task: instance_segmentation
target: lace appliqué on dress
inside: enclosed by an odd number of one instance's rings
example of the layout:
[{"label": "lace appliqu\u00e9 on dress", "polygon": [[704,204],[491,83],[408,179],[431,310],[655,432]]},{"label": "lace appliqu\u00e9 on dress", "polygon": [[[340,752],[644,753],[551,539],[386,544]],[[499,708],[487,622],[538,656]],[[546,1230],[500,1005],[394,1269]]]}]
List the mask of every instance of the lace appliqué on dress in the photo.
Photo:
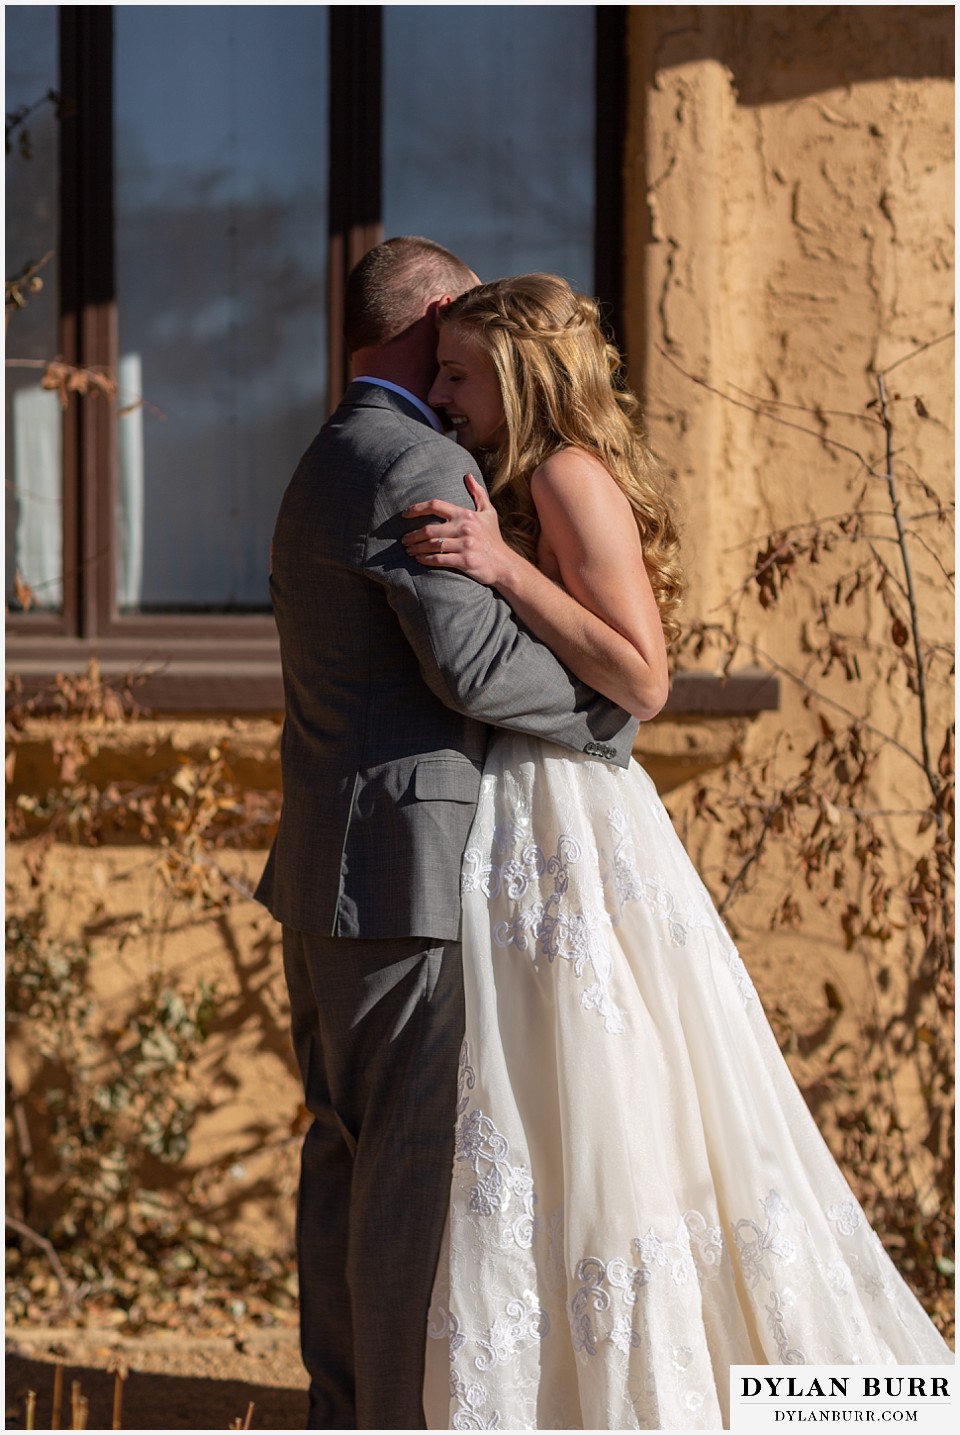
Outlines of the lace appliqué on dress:
[{"label": "lace appliqu\u00e9 on dress", "polygon": [[[699,906],[681,908],[674,893],[653,873],[640,873],[627,817],[620,807],[611,807],[605,816],[610,830],[610,845],[595,845],[604,907],[571,906],[571,895],[581,896],[587,877],[571,890],[571,875],[584,858],[584,844],[570,833],[561,833],[551,856],[532,838],[524,820],[530,805],[517,799],[517,820],[495,827],[491,844],[495,855],[507,855],[502,863],[488,858],[479,846],[469,847],[463,856],[461,895],[481,891],[489,902],[516,905],[508,919],[493,922],[492,934],[497,946],[542,954],[552,964],[558,957],[568,963],[579,980],[589,966],[595,979],[579,995],[583,1010],[599,1012],[607,1034],[618,1035],[625,1030],[623,1014],[609,992],[613,964],[606,929],[620,925],[627,904],[642,903],[665,927],[671,946],[685,947],[691,931],[710,931],[718,934],[722,953],[744,1004],[756,998],[753,984],[731,938],[713,913],[708,892],[697,879]],[[542,896],[544,880],[552,879],[553,891]],[[666,822],[670,819],[657,800]]]},{"label": "lace appliqu\u00e9 on dress", "polygon": [[506,1222],[503,1239],[525,1249],[532,1247],[536,1201],[531,1174],[526,1166],[513,1164],[509,1161],[510,1143],[497,1129],[493,1121],[477,1107],[469,1109],[470,1094],[475,1085],[475,1071],[470,1065],[467,1043],[465,1039],[461,1048],[456,1131],[454,1153],[454,1180],[458,1180],[458,1163],[464,1163],[477,1179],[471,1184],[468,1177],[470,1212],[481,1217],[500,1216],[518,1203],[520,1212]]},{"label": "lace appliqu\u00e9 on dress", "polygon": [[[709,894],[698,875],[690,874],[701,901],[699,906],[680,909],[674,894],[657,876],[650,873],[641,876],[637,863],[628,818],[621,808],[614,807],[607,812],[607,819],[613,838],[612,856],[608,859],[603,879],[612,921],[616,926],[621,919],[624,906],[631,902],[644,902],[666,927],[671,946],[686,947],[689,933],[697,930],[712,931],[718,935],[724,959],[734,978],[740,998],[745,1004],[756,997],[755,989],[736,947],[716,915]],[[651,805],[661,825],[673,832],[670,816],[657,798]],[[601,861],[607,857],[601,848]]]},{"label": "lace appliqu\u00e9 on dress", "polygon": [[[484,860],[482,853],[474,847],[465,852],[461,885],[462,893],[481,890],[490,902],[504,895],[511,903],[520,903],[529,890],[536,896],[543,878],[552,879],[553,891],[548,896],[516,911],[510,918],[493,924],[493,939],[500,948],[513,947],[523,952],[532,948],[553,963],[558,957],[570,964],[578,980],[589,965],[595,980],[579,995],[582,1008],[599,1012],[608,1034],[620,1034],[624,1029],[623,1015],[610,997],[608,985],[613,963],[602,929],[609,919],[605,914],[567,910],[571,869],[582,861],[583,847],[575,838],[561,833],[554,853],[548,857],[538,843],[525,840],[519,853],[502,864]],[[494,846],[506,839],[502,829],[496,829]],[[524,837],[522,831],[514,825],[510,835]]]},{"label": "lace appliqu\u00e9 on dress", "polygon": [[[632,1323],[631,1313],[644,1289],[657,1279],[669,1278],[677,1288],[697,1279],[702,1283],[716,1275],[723,1253],[723,1237],[718,1225],[709,1226],[702,1213],[691,1211],[685,1214],[672,1236],[664,1238],[652,1230],[632,1241],[637,1264],[616,1258],[606,1263],[595,1257],[587,1257],[578,1263],[575,1274],[580,1283],[570,1303],[569,1312],[574,1348],[595,1357],[601,1339],[610,1343],[623,1353],[641,1345],[641,1335]],[[600,1336],[590,1312],[610,1313],[614,1308],[614,1300],[623,1308],[604,1334]]]}]

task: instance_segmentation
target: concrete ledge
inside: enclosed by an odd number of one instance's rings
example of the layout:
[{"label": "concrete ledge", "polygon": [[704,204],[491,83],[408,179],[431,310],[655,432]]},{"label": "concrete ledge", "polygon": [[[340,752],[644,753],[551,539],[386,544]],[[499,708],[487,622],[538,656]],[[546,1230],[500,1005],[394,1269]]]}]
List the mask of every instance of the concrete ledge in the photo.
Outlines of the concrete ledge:
[{"label": "concrete ledge", "polygon": [[[108,721],[100,715],[85,719],[78,716],[32,715],[19,731],[8,724],[7,743],[8,800],[25,793],[40,800],[62,784],[63,740],[70,739],[70,756],[77,778],[103,790],[112,782],[154,783],[167,781],[184,764],[204,765],[215,747],[226,759],[233,783],[240,789],[278,796],[281,788],[280,755],[281,715],[202,707],[201,697],[217,690],[216,681],[228,684],[232,678],[209,673],[204,678],[198,673],[185,680],[183,694],[191,699],[188,710],[150,713],[130,720]],[[758,713],[776,708],[780,696],[778,679],[757,671],[736,674],[726,681],[710,674],[688,673],[678,676],[670,702],[658,719],[641,725],[633,751],[663,792],[730,761],[736,751],[741,750]],[[202,684],[213,677],[214,687],[204,690]]]},{"label": "concrete ledge", "polygon": [[[134,691],[139,702],[156,713],[249,713],[280,714],[283,709],[282,679],[275,643],[240,644],[227,640],[198,640],[178,645],[178,657],[169,656],[170,644],[164,652],[157,640],[137,645],[125,640],[104,641],[96,649],[86,644],[51,639],[47,646],[35,640],[31,644],[11,642],[7,655],[7,672],[20,678],[28,697],[53,681],[57,673],[81,673],[92,655],[98,658],[103,679],[117,681],[134,672],[144,675]],[[745,667],[725,677],[702,671],[676,672],[663,717],[693,714],[733,716],[780,709],[780,679],[758,667]]]},{"label": "concrete ledge", "polygon": [[780,706],[780,679],[759,667],[744,667],[725,677],[701,671],[679,671],[674,675],[669,698],[661,716],[668,717],[696,714],[732,716],[753,714],[763,711],[778,711]]}]

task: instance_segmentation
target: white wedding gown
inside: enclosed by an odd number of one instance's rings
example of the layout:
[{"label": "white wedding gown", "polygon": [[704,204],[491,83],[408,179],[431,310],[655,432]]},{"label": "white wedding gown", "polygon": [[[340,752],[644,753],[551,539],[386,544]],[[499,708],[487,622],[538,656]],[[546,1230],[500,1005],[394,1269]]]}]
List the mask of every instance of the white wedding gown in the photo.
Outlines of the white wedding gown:
[{"label": "white wedding gown", "polygon": [[625,771],[516,734],[499,733],[492,743],[463,868],[463,954],[467,1004],[450,1209],[430,1315],[424,1400],[428,1429],[719,1429],[727,1423],[728,1368],[739,1364],[953,1364],[952,1354],[884,1252],[814,1124],[767,1023],[753,985],[647,774],[634,761]]}]

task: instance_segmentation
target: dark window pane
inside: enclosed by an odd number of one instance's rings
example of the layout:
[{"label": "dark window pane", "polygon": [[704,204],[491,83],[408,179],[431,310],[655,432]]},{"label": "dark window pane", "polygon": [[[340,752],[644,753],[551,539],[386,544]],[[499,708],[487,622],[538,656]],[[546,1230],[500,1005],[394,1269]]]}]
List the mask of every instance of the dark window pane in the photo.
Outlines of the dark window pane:
[{"label": "dark window pane", "polygon": [[301,453],[321,423],[326,378],[327,6],[117,6],[115,13],[115,126],[120,405],[142,396],[146,403],[119,418],[118,600],[121,611],[266,611],[269,540],[280,496]]},{"label": "dark window pane", "polygon": [[7,6],[5,10],[6,114],[31,108],[12,136],[12,151],[6,158],[6,277],[15,277],[52,255],[35,276],[43,287],[32,292],[24,283],[22,297],[26,304],[12,313],[7,334],[6,433],[6,593],[11,608],[19,606],[13,593],[17,571],[33,592],[32,606],[56,611],[62,606],[62,450],[60,405],[57,395],[40,388],[43,365],[59,353],[57,272],[59,156],[58,124],[53,103],[44,97],[58,85],[57,7],[51,6]]},{"label": "dark window pane", "polygon": [[387,234],[420,233],[448,246],[485,279],[533,270],[558,272],[589,293],[593,288],[594,153],[594,6],[407,6],[385,6],[384,221]]}]

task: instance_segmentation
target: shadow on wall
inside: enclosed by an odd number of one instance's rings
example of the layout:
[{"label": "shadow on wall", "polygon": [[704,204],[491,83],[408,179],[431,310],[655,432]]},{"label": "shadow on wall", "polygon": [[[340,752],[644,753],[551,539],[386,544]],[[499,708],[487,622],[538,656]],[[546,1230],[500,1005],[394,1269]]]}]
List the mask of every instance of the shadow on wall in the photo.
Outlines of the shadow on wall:
[{"label": "shadow on wall", "polygon": [[644,7],[645,66],[651,73],[708,58],[722,63],[731,73],[740,104],[759,105],[801,98],[825,90],[886,78],[952,78],[954,73],[954,7],[948,6],[747,6]]}]

